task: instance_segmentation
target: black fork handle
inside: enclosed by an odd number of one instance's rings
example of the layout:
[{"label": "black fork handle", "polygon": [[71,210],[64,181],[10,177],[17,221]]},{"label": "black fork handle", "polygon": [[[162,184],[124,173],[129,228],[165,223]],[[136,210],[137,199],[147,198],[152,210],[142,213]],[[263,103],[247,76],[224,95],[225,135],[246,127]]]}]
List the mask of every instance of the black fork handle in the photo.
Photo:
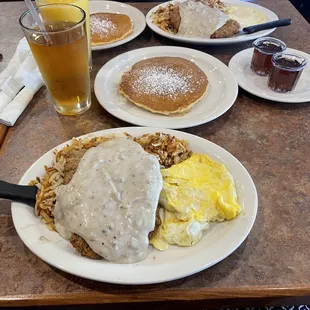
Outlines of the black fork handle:
[{"label": "black fork handle", "polygon": [[292,21],[291,19],[282,19],[278,20],[256,25],[243,28],[243,32],[247,34],[249,34],[263,30],[272,29],[272,28],[288,26],[289,25],[293,22]]},{"label": "black fork handle", "polygon": [[0,180],[0,198],[12,200],[13,201],[25,203],[34,206],[36,199],[37,187],[35,186],[28,186],[12,184],[4,181]]}]

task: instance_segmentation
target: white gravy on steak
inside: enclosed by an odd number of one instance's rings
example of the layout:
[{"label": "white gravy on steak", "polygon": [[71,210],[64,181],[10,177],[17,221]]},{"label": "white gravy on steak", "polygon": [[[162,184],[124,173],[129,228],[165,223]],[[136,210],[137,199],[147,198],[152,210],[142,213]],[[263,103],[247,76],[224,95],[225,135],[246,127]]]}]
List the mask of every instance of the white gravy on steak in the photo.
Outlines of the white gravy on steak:
[{"label": "white gravy on steak", "polygon": [[230,18],[224,13],[217,9],[214,9],[205,4],[198,1],[189,0],[184,2],[179,5],[180,11],[181,21],[179,29],[178,34],[183,36],[190,37],[210,38],[213,33],[224,25]]},{"label": "white gravy on steak", "polygon": [[149,243],[148,234],[154,229],[157,205],[162,187],[162,179],[159,163],[155,156],[148,154],[138,143],[126,138],[116,138],[103,143],[88,150],[80,160],[78,168],[71,181],[66,185],[60,186],[56,191],[57,197],[54,211],[56,228],[61,236],[69,240],[73,232],[82,237],[92,249],[97,254],[108,260],[123,263],[131,263],[143,260],[146,256]]}]

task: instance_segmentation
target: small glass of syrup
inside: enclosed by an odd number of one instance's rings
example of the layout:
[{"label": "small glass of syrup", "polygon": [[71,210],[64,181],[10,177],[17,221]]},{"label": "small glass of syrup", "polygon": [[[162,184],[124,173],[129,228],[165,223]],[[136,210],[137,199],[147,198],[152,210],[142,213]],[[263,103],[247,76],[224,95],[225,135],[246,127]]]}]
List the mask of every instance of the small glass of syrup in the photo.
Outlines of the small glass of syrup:
[{"label": "small glass of syrup", "polygon": [[277,92],[287,93],[291,91],[295,88],[303,70],[307,64],[307,60],[299,55],[286,53],[278,53],[272,56],[272,65],[273,65],[271,73],[269,77],[268,86],[271,89]]},{"label": "small glass of syrup", "polygon": [[257,74],[262,76],[266,76],[270,74],[272,66],[271,58],[275,53],[282,52],[286,49],[285,43],[277,39],[270,37],[264,37],[256,40],[253,43],[254,50],[251,63],[251,69]]}]

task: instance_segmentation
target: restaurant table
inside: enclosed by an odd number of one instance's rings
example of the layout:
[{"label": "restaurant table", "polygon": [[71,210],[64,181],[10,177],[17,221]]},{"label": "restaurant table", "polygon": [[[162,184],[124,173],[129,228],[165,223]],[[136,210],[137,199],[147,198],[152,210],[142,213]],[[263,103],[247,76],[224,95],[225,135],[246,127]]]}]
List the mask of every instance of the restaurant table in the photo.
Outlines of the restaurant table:
[{"label": "restaurant table", "polygon": [[[259,203],[257,219],[249,236],[235,252],[218,264],[193,276],[163,284],[140,286],[126,286],[95,282],[68,274],[50,266],[30,252],[18,237],[13,225],[9,201],[0,200],[0,306],[92,304],[149,303],[144,308],[154,302],[165,307],[212,307],[240,305],[251,306],[297,304],[310,303],[310,163],[309,159],[310,121],[310,104],[282,104],[261,99],[239,89],[239,95],[233,107],[221,117],[207,124],[184,130],[212,141],[229,151],[241,161],[253,178],[258,191]],[[17,182],[29,166],[48,150],[73,137],[99,130],[130,125],[111,116],[99,105],[92,91],[92,108],[78,117],[68,117],[57,114],[47,96],[47,89],[41,88],[14,126],[9,128],[0,151],[0,178],[10,182]],[[293,25],[276,30],[272,35],[286,42],[289,47],[310,53],[310,26],[287,0],[259,0],[254,2],[273,10],[281,18],[292,18]],[[4,57],[0,67],[1,71],[12,56],[19,40],[23,35],[17,20],[26,7],[23,2],[0,3],[0,23],[1,53]],[[137,39],[113,49],[93,52],[92,86],[97,72],[110,59],[125,52],[142,47],[162,45],[182,45],[177,42],[166,40],[147,29]],[[213,55],[226,64],[235,53],[252,45],[247,43],[224,46],[188,46]],[[152,3],[136,3],[135,6],[145,13],[156,4]]]},{"label": "restaurant table", "polygon": [[1,146],[3,141],[6,135],[8,129],[7,126],[6,126],[2,124],[0,124],[0,148]]}]

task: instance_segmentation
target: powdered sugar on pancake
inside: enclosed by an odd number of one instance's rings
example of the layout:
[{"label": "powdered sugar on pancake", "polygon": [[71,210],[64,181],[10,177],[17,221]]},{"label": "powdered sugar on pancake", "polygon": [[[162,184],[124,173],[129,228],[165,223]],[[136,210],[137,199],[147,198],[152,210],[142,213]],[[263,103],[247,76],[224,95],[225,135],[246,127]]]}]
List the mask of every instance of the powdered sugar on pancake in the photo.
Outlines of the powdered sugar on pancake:
[{"label": "powdered sugar on pancake", "polygon": [[106,36],[113,33],[117,29],[115,24],[111,21],[108,19],[102,19],[98,17],[95,15],[91,15],[90,22],[91,33],[99,35],[102,39],[105,35]]},{"label": "powdered sugar on pancake", "polygon": [[190,80],[192,77],[192,75],[184,74],[180,72],[166,66],[158,67],[159,66],[153,67],[143,68],[138,71],[138,77],[133,84],[133,88],[137,90],[139,93],[160,96],[170,97],[172,98],[180,94],[186,94],[187,92],[191,92],[190,85]]},{"label": "powdered sugar on pancake", "polygon": [[124,95],[127,99],[136,105],[154,113],[169,115],[169,114],[182,113],[188,110],[200,100],[205,93],[208,85],[208,80],[205,74],[193,61],[178,57],[155,57],[144,59],[134,64],[131,69],[123,74],[120,85],[120,93]]}]

